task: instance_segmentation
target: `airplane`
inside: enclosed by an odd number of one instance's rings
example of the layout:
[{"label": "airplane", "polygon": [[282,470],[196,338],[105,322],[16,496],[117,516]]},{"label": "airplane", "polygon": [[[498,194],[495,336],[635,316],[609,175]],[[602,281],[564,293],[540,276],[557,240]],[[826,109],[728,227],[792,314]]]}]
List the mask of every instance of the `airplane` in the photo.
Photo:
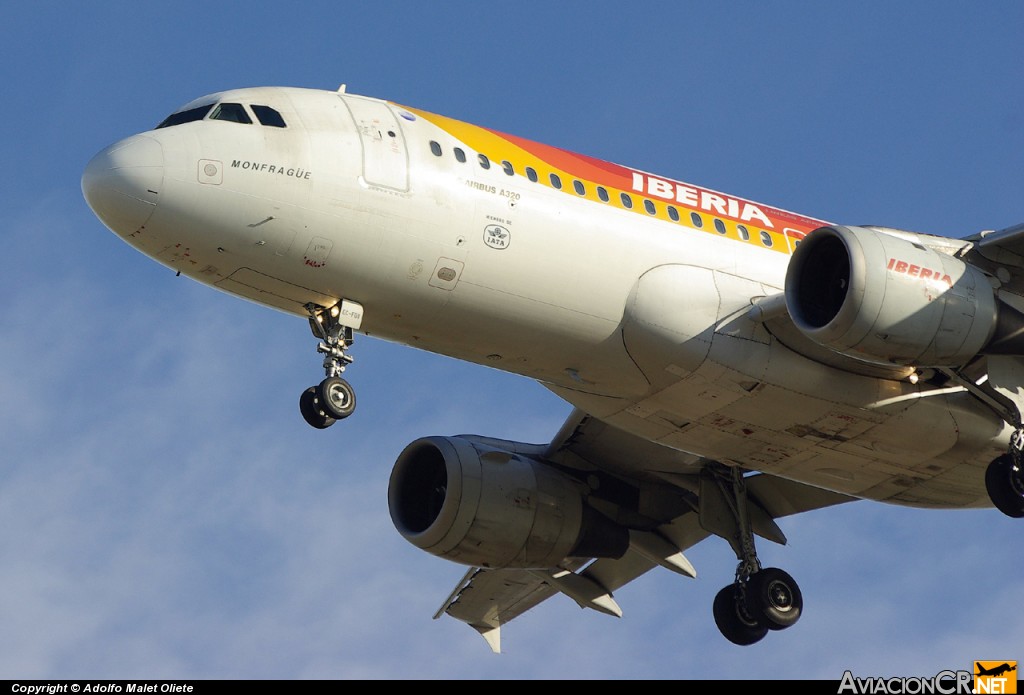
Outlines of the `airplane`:
[{"label": "airplane", "polygon": [[424,436],[402,450],[389,477],[388,506],[398,533],[418,548],[469,568],[438,611],[471,625],[498,653],[501,626],[558,593],[602,614],[623,615],[613,592],[658,566],[693,579],[697,571],[683,552],[711,535],[725,539],[738,558],[734,581],[717,592],[711,613],[725,639],[747,646],[796,623],[804,608],[800,587],[785,570],[760,565],[755,538],[786,544],[778,518],[860,499],[931,509],[995,507],[1010,517],[1024,517],[1024,427],[1024,224],[956,239],[884,227],[841,225],[528,140],[390,101],[351,94],[343,86],[336,91],[281,87],[236,89],[203,96],[182,106],[155,127],[103,148],[88,164],[81,179],[84,196],[99,220],[131,246],[180,274],[242,298],[306,319],[323,359],[324,380],[300,393],[299,410],[308,424],[321,431],[354,414],[356,394],[345,378],[356,334],[373,336],[535,379],[574,408],[550,443],[530,444],[478,435]]},{"label": "airplane", "polygon": [[990,676],[997,677],[1009,672],[1016,670],[1016,664],[1012,665],[1005,661],[1003,664],[989,669],[979,666],[976,675],[981,676]]}]

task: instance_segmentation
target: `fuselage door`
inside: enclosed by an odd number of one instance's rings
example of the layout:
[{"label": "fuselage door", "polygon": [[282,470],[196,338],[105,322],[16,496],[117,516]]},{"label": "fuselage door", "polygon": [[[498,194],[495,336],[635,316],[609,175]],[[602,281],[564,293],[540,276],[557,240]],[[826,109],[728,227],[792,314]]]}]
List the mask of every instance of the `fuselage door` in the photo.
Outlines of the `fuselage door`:
[{"label": "fuselage door", "polygon": [[402,130],[391,108],[385,102],[345,95],[341,97],[351,113],[360,137],[363,155],[363,176],[367,183],[403,191],[408,191],[408,156]]}]

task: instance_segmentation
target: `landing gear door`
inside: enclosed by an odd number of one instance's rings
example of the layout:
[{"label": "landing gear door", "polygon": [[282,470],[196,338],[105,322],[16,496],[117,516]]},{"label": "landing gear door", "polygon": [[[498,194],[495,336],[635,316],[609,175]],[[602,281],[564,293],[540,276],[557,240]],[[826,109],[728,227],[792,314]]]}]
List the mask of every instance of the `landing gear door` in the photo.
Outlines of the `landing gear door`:
[{"label": "landing gear door", "polygon": [[385,102],[345,95],[340,97],[349,109],[359,134],[362,147],[363,177],[367,184],[384,187],[400,191],[408,191],[408,155],[401,127],[392,110]]},{"label": "landing gear door", "polygon": [[1024,358],[1013,355],[989,355],[987,359],[989,385],[1015,405],[1019,415],[1024,415]]}]

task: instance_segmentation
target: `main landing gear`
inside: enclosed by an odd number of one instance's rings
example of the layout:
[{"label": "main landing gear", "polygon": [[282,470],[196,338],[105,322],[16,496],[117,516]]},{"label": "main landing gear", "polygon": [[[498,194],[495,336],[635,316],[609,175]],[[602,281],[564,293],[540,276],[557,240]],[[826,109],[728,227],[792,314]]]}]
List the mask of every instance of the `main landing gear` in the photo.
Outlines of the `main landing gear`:
[{"label": "main landing gear", "polygon": [[318,385],[308,388],[302,394],[299,401],[300,412],[308,424],[317,429],[324,429],[332,425],[338,420],[346,418],[354,412],[356,404],[355,392],[350,384],[339,376],[355,359],[346,353],[354,340],[353,329],[340,324],[338,306],[328,309],[310,304],[305,306],[310,315],[309,322],[313,334],[322,341],[317,347],[317,352],[324,355],[323,366],[327,377]]},{"label": "main landing gear", "polygon": [[[745,485],[741,470],[715,464],[707,468],[701,488],[702,523],[707,528],[715,527],[715,532],[729,540],[739,561],[734,582],[718,592],[713,603],[714,620],[724,637],[735,644],[744,646],[759,642],[770,631],[782,630],[795,624],[802,613],[803,601],[801,592],[796,582],[789,574],[778,568],[762,568],[757,557]],[[704,502],[709,504],[705,519]]]},{"label": "main landing gear", "polygon": [[1008,516],[1015,518],[1024,518],[1024,430],[1018,428],[1012,437],[1009,453],[999,456],[989,464],[985,476],[985,483],[988,494],[995,507]]},{"label": "main landing gear", "polygon": [[799,619],[802,609],[802,597],[799,587],[789,574],[778,568],[763,568],[745,577],[738,571],[736,581],[719,591],[713,602],[713,613],[717,626],[725,638],[738,645],[745,646],[758,642],[771,630],[781,630],[791,626]]},{"label": "main landing gear", "polygon": [[1017,394],[1020,370],[1022,366],[1018,355],[990,355],[988,359],[988,378],[983,384],[956,370],[940,368],[940,372],[990,408],[1014,429],[1007,452],[993,460],[986,469],[985,476],[986,491],[993,504],[999,511],[1012,518],[1024,518],[1024,428],[1022,408],[1023,403]]}]

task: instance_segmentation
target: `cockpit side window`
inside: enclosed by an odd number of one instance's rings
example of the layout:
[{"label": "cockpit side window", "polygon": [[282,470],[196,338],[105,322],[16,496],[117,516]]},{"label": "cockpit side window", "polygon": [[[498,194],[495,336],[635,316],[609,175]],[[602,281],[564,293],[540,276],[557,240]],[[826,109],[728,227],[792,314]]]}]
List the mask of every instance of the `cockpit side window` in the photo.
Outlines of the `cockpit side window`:
[{"label": "cockpit side window", "polygon": [[210,116],[210,120],[220,120],[246,124],[250,124],[253,122],[242,105],[237,103],[220,103],[216,107]]},{"label": "cockpit side window", "polygon": [[280,113],[276,110],[268,106],[262,105],[252,104],[251,108],[256,117],[262,125],[267,126],[282,128],[286,127],[286,123]]},{"label": "cockpit side window", "polygon": [[185,123],[202,120],[210,110],[213,104],[212,103],[171,114],[155,127],[158,129],[178,125]]}]

